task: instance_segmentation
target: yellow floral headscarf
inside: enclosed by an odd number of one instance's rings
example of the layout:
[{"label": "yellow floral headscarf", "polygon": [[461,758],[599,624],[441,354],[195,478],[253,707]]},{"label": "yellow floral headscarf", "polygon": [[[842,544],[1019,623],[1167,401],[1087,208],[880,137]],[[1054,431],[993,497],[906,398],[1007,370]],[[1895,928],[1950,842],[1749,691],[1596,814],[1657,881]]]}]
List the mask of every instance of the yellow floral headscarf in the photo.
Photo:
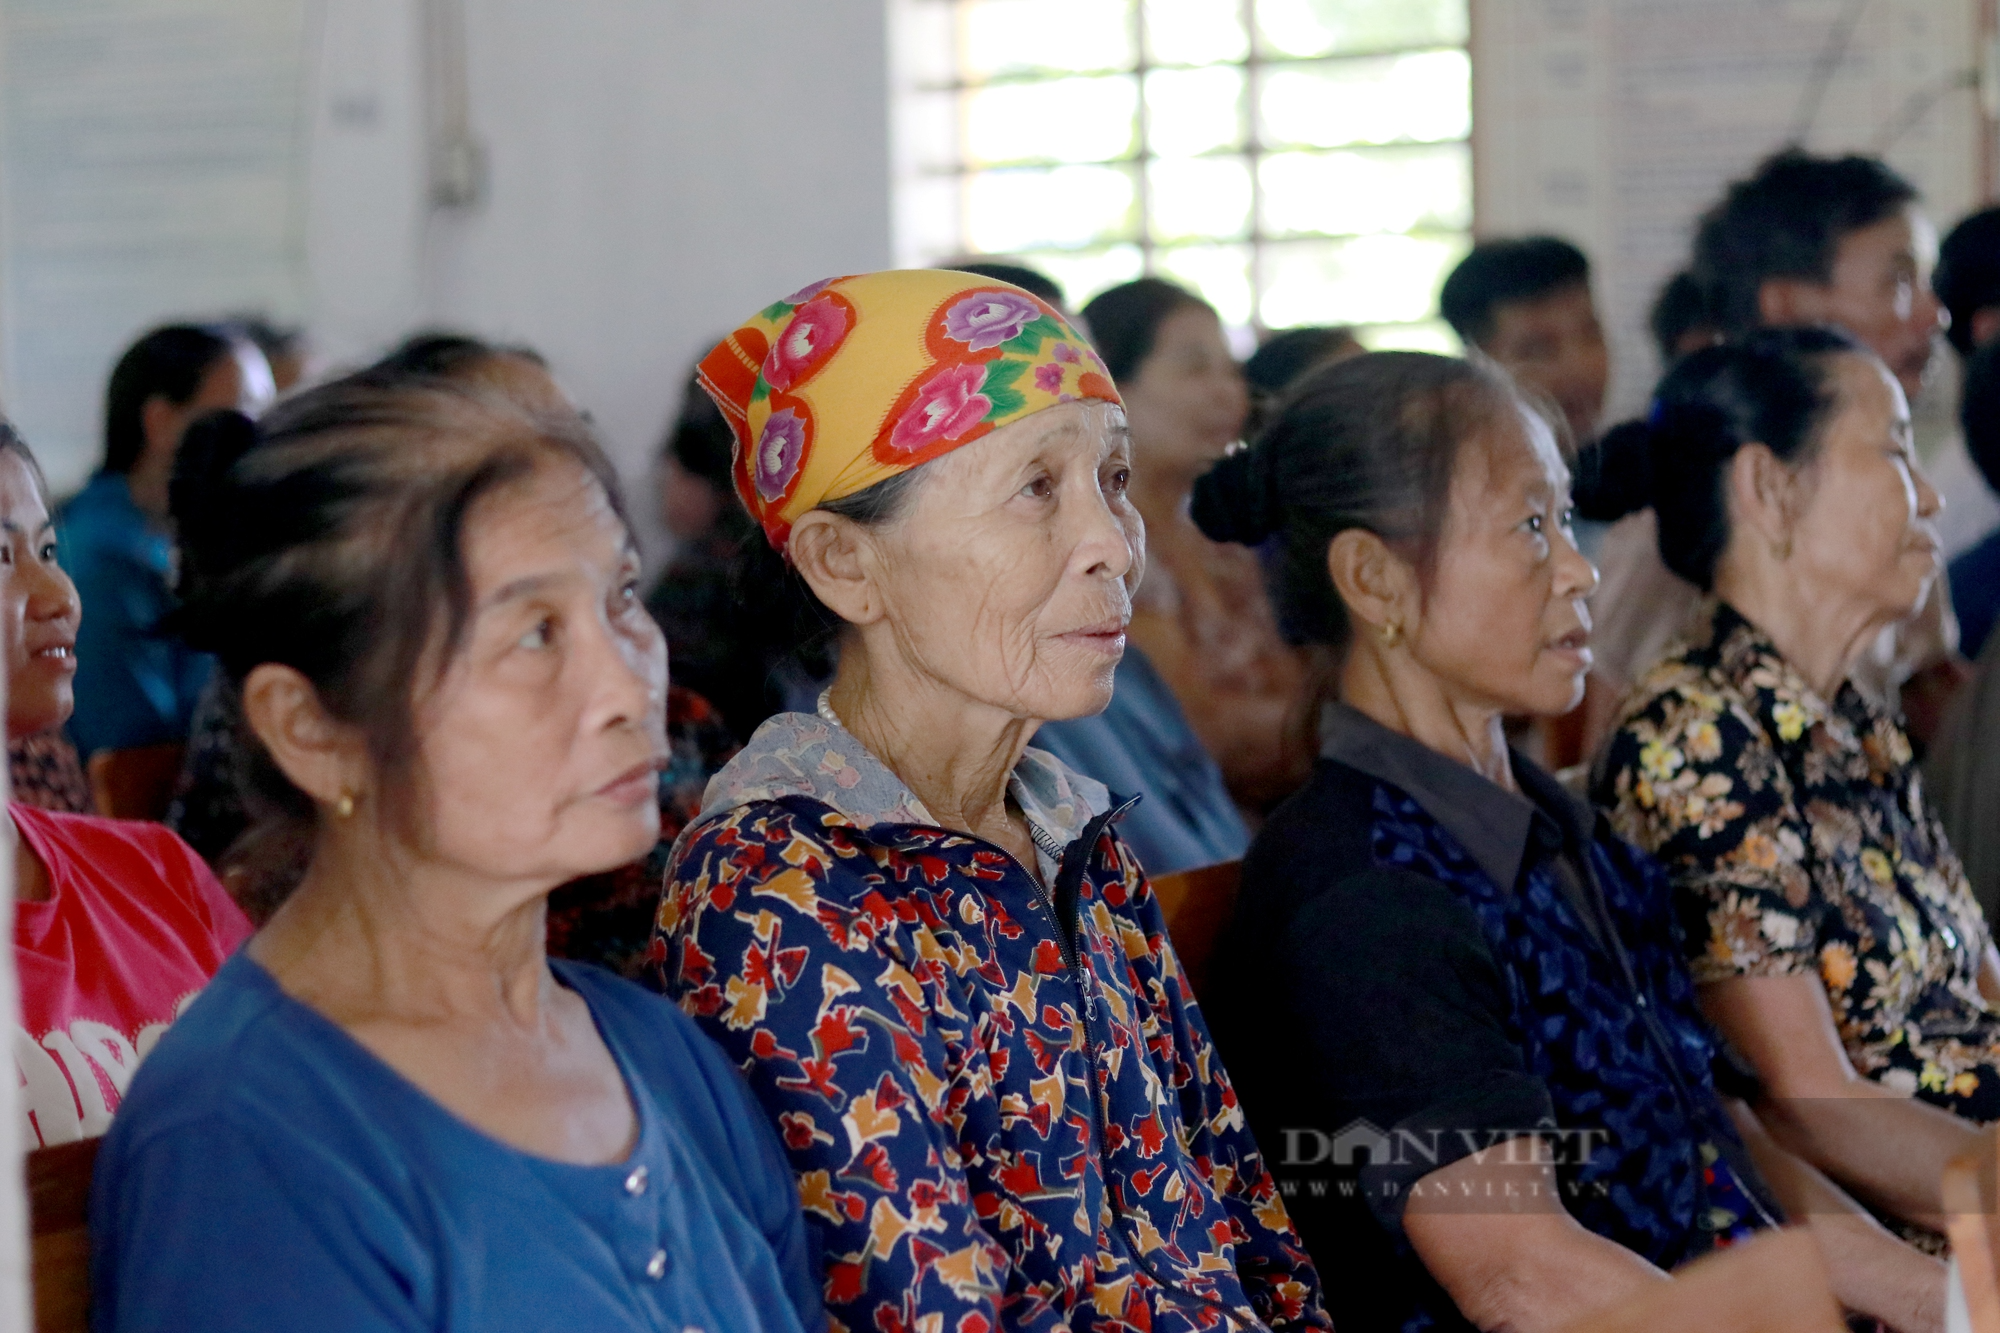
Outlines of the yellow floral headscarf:
[{"label": "yellow floral headscarf", "polygon": [[737,490],[775,548],[784,550],[795,518],[824,503],[854,494],[1044,408],[1081,399],[1121,402],[1100,357],[1053,307],[1010,284],[955,271],[905,270],[836,278],[813,284],[760,311],[715,348],[699,365],[699,380],[730,423],[736,441],[734,471]]}]

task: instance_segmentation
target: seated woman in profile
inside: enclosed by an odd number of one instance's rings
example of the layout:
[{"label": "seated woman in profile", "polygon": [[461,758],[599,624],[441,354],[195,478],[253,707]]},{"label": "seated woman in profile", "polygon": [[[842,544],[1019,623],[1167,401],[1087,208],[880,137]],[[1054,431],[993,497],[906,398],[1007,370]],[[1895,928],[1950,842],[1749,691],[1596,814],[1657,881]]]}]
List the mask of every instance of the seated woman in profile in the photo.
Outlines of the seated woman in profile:
[{"label": "seated woman in profile", "polygon": [[544,956],[546,896],[557,883],[633,860],[656,840],[656,778],[664,757],[665,649],[638,597],[638,560],[610,467],[575,413],[443,383],[381,385],[358,377],[303,393],[254,426],[235,420],[236,449],[210,448],[206,493],[236,524],[199,524],[189,554],[203,572],[186,603],[185,630],[232,682],[256,814],[309,850],[299,885],[153,1051],[99,1156],[92,1207],[94,1327],[122,1329],[688,1329],[738,1333],[816,1333],[824,1321],[795,1191],[777,1142],[735,1071],[672,1005],[608,973]]},{"label": "seated woman in profile", "polygon": [[1650,420],[1619,429],[1647,447],[1662,559],[1711,598],[1692,630],[1633,690],[1599,765],[1594,792],[1621,832],[1668,864],[1703,1010],[1757,1072],[1769,1097],[1759,1112],[1788,1144],[1882,1209],[1912,1223],[1938,1225],[1943,1164],[1975,1140],[1974,1124],[2000,1120],[2000,957],[1961,868],[1926,798],[1902,727],[1849,682],[1851,666],[1882,627],[1912,616],[1939,573],[1939,544],[1929,521],[1941,504],[1915,460],[1903,390],[1875,356],[1837,332],[1810,329],[1759,333],[1685,358],[1661,384]]},{"label": "seated woman in profile", "polygon": [[1281,1175],[1343,1331],[1415,1327],[1553,1329],[1635,1293],[1677,1265],[1777,1221],[1783,1207],[1812,1217],[1847,1303],[1908,1331],[1941,1323],[1943,1267],[1897,1241],[1824,1180],[1774,1149],[1748,1117],[1739,1129],[1711,1081],[1712,1041],[1669,933],[1666,876],[1503,739],[1504,715],[1558,717],[1576,704],[1590,660],[1587,600],[1597,576],[1571,538],[1568,471],[1549,429],[1498,371],[1423,353],[1379,353],[1313,372],[1254,448],[1227,459],[1196,484],[1193,517],[1215,539],[1282,543],[1276,590],[1282,616],[1339,654],[1338,698],[1324,704],[1314,779],[1261,830],[1245,863],[1239,909],[1218,950],[1208,1006],[1259,1138],[1282,1146]]},{"label": "seated woman in profile", "polygon": [[883,272],[820,283],[763,310],[705,359],[702,376],[738,432],[737,479],[746,504],[841,635],[838,674],[813,714],[779,713],[711,783],[707,808],[680,841],[661,911],[669,989],[744,1068],[786,1145],[827,1264],[825,1295],[834,1318],[848,1330],[1148,1329],[1326,1328],[1315,1279],[1182,979],[1146,876],[1111,826],[1126,804],[1028,744],[1040,722],[1100,711],[1107,702],[1144,556],[1144,531],[1126,492],[1132,460],[1118,397],[1093,350],[1051,307],[1008,284],[946,271]]},{"label": "seated woman in profile", "polygon": [[[21,987],[21,1028],[12,1036],[30,1146],[47,1146],[104,1134],[140,1062],[179,1012],[250,932],[250,924],[192,850],[159,825],[58,813],[12,801],[1,825],[13,860],[15,964]],[[70,715],[80,603],[75,588],[60,565],[41,471],[13,428],[0,420],[0,635],[6,651],[7,730],[10,738],[49,734]]]}]

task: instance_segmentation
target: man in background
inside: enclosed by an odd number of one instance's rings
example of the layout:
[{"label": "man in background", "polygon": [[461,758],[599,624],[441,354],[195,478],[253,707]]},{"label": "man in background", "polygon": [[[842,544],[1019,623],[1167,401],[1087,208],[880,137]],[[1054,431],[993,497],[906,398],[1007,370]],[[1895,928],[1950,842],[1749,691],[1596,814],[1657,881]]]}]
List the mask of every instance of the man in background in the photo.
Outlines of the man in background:
[{"label": "man in background", "polygon": [[[1966,410],[1974,391],[1972,364],[1976,353],[2000,334],[2000,208],[1989,208],[1971,214],[1954,227],[1941,246],[1931,288],[1949,315],[1948,339],[1959,358],[1961,374],[1961,432],[1943,441],[1926,467],[1934,486],[1948,503],[1936,521],[1946,560],[1952,565],[1951,592],[1963,625],[1965,588],[1957,563],[2000,526],[2000,505],[1973,448]],[[1961,646],[1966,655],[1977,657],[1980,637],[1968,636]]]},{"label": "man in background", "polygon": [[1561,410],[1573,442],[1579,446],[1596,437],[1611,375],[1608,348],[1591,293],[1589,260],[1576,246],[1553,235],[1483,241],[1448,275],[1440,294],[1441,313],[1463,342],[1507,369],[1519,382],[1548,396]]}]

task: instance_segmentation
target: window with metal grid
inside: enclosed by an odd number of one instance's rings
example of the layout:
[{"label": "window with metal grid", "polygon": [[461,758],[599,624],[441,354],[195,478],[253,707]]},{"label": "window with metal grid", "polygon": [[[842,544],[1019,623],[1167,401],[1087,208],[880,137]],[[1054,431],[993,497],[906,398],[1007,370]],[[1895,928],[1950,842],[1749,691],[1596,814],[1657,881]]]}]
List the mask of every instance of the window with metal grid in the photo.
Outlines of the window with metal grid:
[{"label": "window with metal grid", "polygon": [[1368,345],[1450,348],[1450,336],[1434,318],[1437,287],[1468,246],[1472,214],[1468,0],[901,0],[894,11],[902,90],[898,99],[898,232],[905,261],[922,264],[974,253],[1017,257],[1049,273],[1079,306],[1097,291],[1148,272],[1199,290],[1233,328],[1261,330],[1311,324],[1354,324]]}]

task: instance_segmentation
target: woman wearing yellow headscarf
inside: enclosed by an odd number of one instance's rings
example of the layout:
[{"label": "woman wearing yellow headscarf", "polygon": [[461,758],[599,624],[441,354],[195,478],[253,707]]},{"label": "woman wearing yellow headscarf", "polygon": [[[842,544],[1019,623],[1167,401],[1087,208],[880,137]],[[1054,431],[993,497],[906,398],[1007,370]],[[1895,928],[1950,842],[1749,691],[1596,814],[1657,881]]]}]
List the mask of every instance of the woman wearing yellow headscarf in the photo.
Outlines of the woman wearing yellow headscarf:
[{"label": "woman wearing yellow headscarf", "polygon": [[1327,1327],[1317,1284],[1181,974],[1145,874],[1113,829],[1122,802],[1029,744],[1040,722],[1094,713],[1107,705],[1144,556],[1144,527],[1126,495],[1131,463],[1122,405],[1095,351],[1053,308],[1011,285],[954,272],[907,271],[829,280],[763,309],[704,360],[701,378],[736,430],[738,492],[814,599],[840,624],[839,671],[814,713],[775,716],[710,786],[705,810],[677,845],[660,918],[668,989],[741,1064],[784,1139],[825,1258],[828,1311],[848,1329],[994,1333],[999,1329]]}]

